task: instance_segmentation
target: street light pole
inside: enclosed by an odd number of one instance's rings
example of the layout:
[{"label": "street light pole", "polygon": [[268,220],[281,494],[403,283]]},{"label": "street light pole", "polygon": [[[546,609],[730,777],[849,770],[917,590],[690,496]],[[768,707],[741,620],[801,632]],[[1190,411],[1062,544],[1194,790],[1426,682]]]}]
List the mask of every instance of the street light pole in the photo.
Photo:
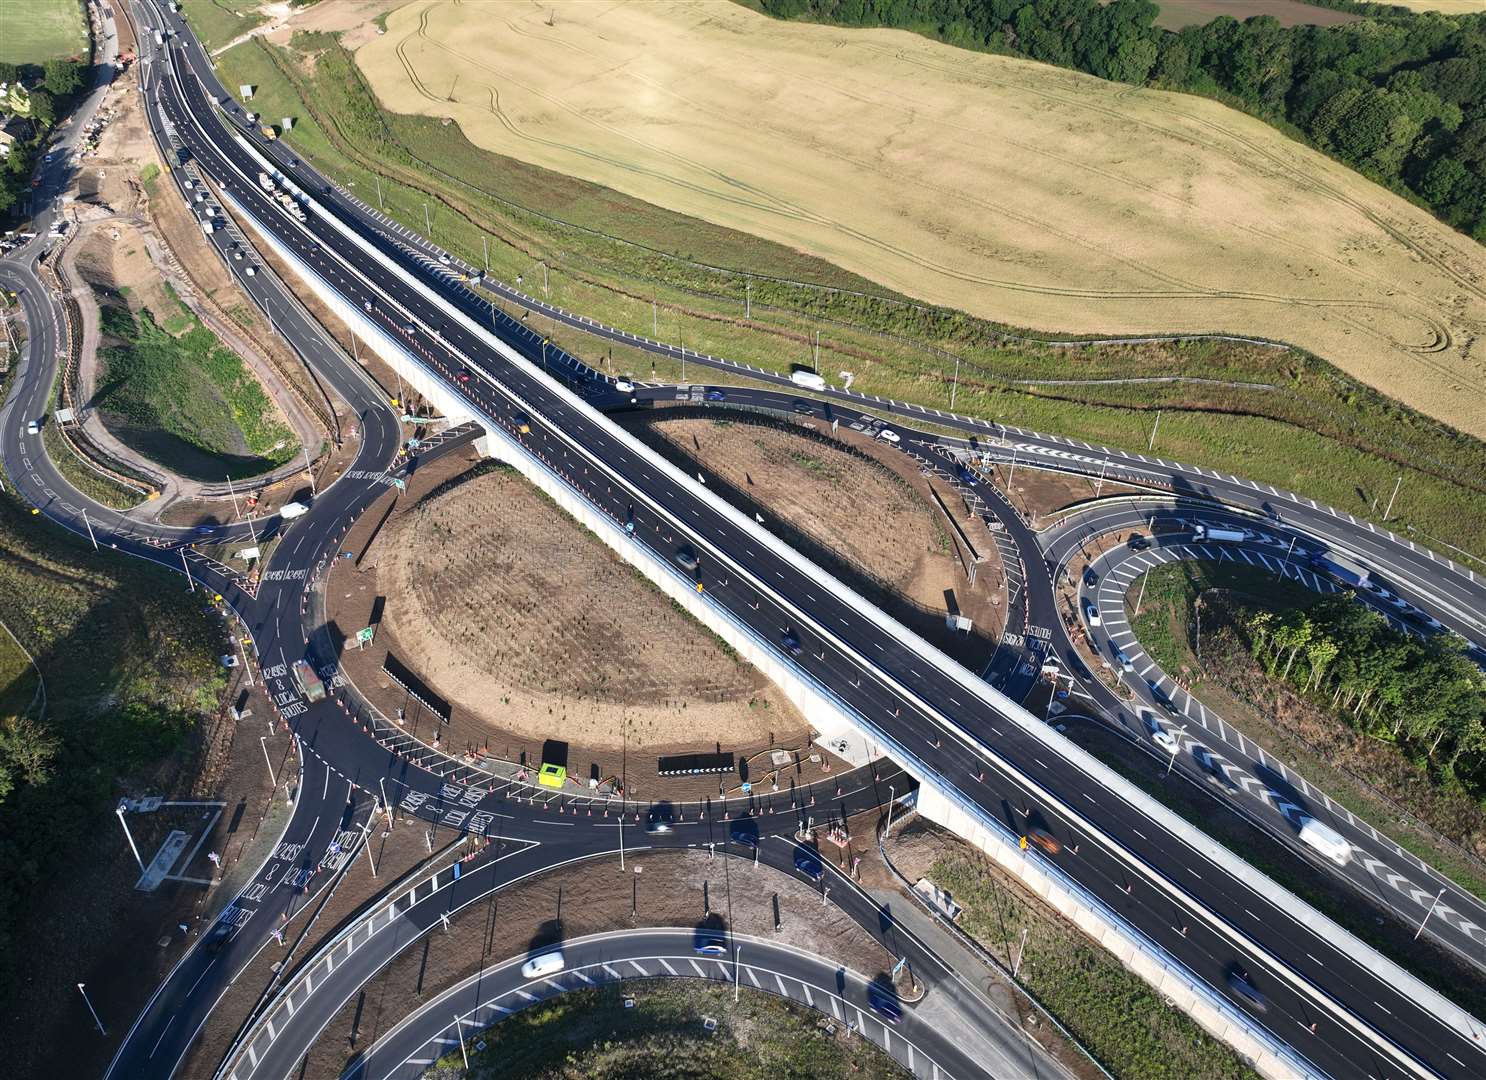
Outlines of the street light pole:
[{"label": "street light pole", "polygon": [[266,740],[267,736],[260,736],[260,744],[263,751],[273,787],[276,789],[277,785],[276,777],[266,747]]},{"label": "street light pole", "polygon": [[306,462],[306,467],[310,483],[312,497],[315,497],[317,493],[313,465],[309,452],[308,446],[306,444],[303,448]]},{"label": "street light pole", "polygon": [[385,790],[385,778],[379,777],[379,786],[382,797],[382,806],[386,814],[389,832],[391,831],[395,819],[395,815],[389,802]]},{"label": "street light pole", "polygon": [[106,1032],[96,1011],[87,996],[84,983],[80,982],[76,984],[101,1034],[106,1038]]},{"label": "street light pole", "polygon": [[457,1013],[454,1018],[454,1025],[458,1036],[465,1069],[467,1073],[470,1067],[466,1049],[462,1033],[462,1022]]},{"label": "street light pole", "polygon": [[1101,470],[1096,487],[1096,498],[1098,498],[1102,492],[1102,488],[1108,463],[1108,458],[1106,457],[1101,466]]},{"label": "street light pole", "polygon": [[183,546],[177,550],[179,551],[185,574],[187,578],[190,591],[194,593],[195,587],[185,555],[185,547]]},{"label": "street light pole", "polygon": [[1153,426],[1152,432],[1148,444],[1148,452],[1153,449],[1154,441],[1161,416],[1161,411],[1158,410]]},{"label": "street light pole", "polygon": [[86,509],[82,509],[82,516],[91,542],[96,552],[99,550],[99,547],[92,529],[90,521],[87,514]]},{"label": "street light pole", "polygon": [[126,823],[124,805],[122,801],[116,809],[116,813],[120,821],[126,836],[127,840],[142,874],[145,872],[145,868],[137,848]]},{"label": "street light pole", "polygon": [[1444,894],[1445,890],[1443,887],[1438,893],[1421,923],[1414,936],[1414,940],[1418,940],[1424,928]]},{"label": "street light pole", "polygon": [[1138,618],[1142,608],[1144,592],[1149,578],[1149,572],[1142,575],[1142,583],[1135,609],[1135,614]]},{"label": "street light pole", "polygon": [[889,785],[890,794],[890,798],[887,822],[884,831],[884,838],[890,838],[892,816],[895,803],[895,786]]},{"label": "street light pole", "polygon": [[[1170,752],[1169,755],[1168,767],[1164,776],[1168,779],[1174,765],[1174,762],[1179,752],[1180,746],[1180,742],[1178,739],[1177,744],[1177,749]],[[1183,736],[1187,730],[1187,725],[1181,725],[1178,730]]]},{"label": "street light pole", "polygon": [[953,378],[950,402],[950,410],[954,411],[957,393],[958,376],[960,371],[961,358],[956,355],[955,362],[955,369]]},{"label": "street light pole", "polygon": [[1385,522],[1389,519],[1394,502],[1400,488],[1402,479],[1401,473],[1397,479],[1393,490],[1383,516]]}]

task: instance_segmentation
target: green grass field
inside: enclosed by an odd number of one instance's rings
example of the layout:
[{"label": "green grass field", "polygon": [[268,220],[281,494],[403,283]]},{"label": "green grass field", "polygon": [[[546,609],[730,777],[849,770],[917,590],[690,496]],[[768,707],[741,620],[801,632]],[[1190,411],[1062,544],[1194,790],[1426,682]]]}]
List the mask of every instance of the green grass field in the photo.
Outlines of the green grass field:
[{"label": "green grass field", "polygon": [[266,17],[257,11],[262,0],[181,0],[181,10],[205,47],[210,51],[220,47],[264,22]]},{"label": "green grass field", "polygon": [[[483,151],[466,141],[456,125],[380,111],[349,56],[327,35],[299,35],[287,51],[254,39],[219,58],[224,83],[256,85],[255,107],[267,115],[297,117],[290,141],[322,170],[362,196],[388,213],[479,267],[488,241],[491,274],[542,296],[545,263],[549,300],[624,329],[781,372],[810,358],[814,334],[821,331],[821,370],[854,372],[860,390],[957,411],[1143,452],[1158,410],[1162,416],[1154,453],[1297,491],[1376,521],[1399,474],[1405,478],[1392,526],[1422,542],[1443,536],[1471,552],[1486,555],[1486,444],[1463,436],[1370,390],[1318,359],[1298,352],[1219,342],[1057,349],[1012,336],[1014,331],[955,312],[915,305],[818,259]],[[591,360],[601,356],[574,332],[554,336]],[[313,76],[301,61],[314,55]]]},{"label": "green grass field", "polygon": [[215,479],[224,474],[246,477],[262,473],[288,460],[299,448],[291,433],[278,419],[271,401],[241,360],[183,306],[158,326],[147,313],[133,314],[119,306],[102,308],[103,333],[116,343],[103,350],[104,371],[93,401],[108,419],[110,429],[127,443],[176,472],[203,479]]},{"label": "green grass field", "polygon": [[87,57],[89,48],[88,36],[80,0],[0,0],[0,61],[40,65],[50,59],[78,57]]},{"label": "green grass field", "polygon": [[28,657],[4,626],[0,624],[0,717],[25,715],[31,712],[37,700],[36,693],[38,686],[37,672]]}]

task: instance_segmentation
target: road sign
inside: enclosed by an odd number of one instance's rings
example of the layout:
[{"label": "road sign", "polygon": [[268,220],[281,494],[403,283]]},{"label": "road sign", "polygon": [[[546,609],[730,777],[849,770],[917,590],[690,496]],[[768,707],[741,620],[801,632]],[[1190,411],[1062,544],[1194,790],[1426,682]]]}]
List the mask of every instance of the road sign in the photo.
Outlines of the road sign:
[{"label": "road sign", "polygon": [[405,423],[414,424],[422,424],[427,425],[439,422],[444,418],[420,417],[409,414],[403,414],[400,419]]},{"label": "road sign", "polygon": [[393,485],[400,491],[406,491],[406,481],[401,478],[393,478]]},{"label": "road sign", "polygon": [[358,630],[356,636],[356,640],[359,648],[371,643],[374,637],[374,627],[369,626]]}]

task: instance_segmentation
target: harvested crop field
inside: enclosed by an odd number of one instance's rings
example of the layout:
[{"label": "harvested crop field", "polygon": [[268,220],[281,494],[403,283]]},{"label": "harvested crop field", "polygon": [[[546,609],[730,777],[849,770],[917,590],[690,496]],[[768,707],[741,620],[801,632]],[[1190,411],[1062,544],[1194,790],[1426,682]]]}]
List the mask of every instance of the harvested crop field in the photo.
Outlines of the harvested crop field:
[{"label": "harvested crop field", "polygon": [[1232,331],[1283,339],[1313,350],[1369,384],[1467,432],[1486,435],[1486,284],[1486,251],[1423,212],[1257,121],[1208,100],[1120,86],[1033,63],[957,50],[896,30],[854,30],[774,21],[727,2],[626,5],[484,3],[459,5],[420,0],[388,17],[388,33],[362,46],[356,57],[386,109],[454,118],[474,142],[502,154],[614,188],[649,202],[796,247],[902,293],[1008,323],[1059,332]]},{"label": "harvested crop field", "polygon": [[535,738],[562,738],[587,749],[768,744],[776,733],[804,731],[805,723],[772,685],[512,470],[496,467],[466,480],[390,520],[371,553],[386,600],[385,622],[400,657],[457,707],[496,728]]}]

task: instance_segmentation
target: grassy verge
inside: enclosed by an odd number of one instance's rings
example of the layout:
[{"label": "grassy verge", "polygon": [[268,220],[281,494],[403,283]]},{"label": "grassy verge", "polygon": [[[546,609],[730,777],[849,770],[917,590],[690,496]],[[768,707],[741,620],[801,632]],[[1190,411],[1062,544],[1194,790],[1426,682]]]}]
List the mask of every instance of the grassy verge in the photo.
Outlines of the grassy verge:
[{"label": "grassy verge", "polygon": [[209,51],[220,47],[265,21],[267,17],[257,10],[261,5],[260,0],[180,0],[181,9],[195,33]]},{"label": "grassy verge", "polygon": [[277,420],[274,405],[242,361],[183,305],[158,326],[147,311],[136,315],[118,306],[102,307],[103,334],[119,343],[103,350],[104,370],[94,402],[109,419],[115,434],[151,458],[184,475],[213,479],[225,474],[246,477],[264,472],[290,459],[299,449],[290,431]]},{"label": "grassy verge", "polygon": [[[949,310],[920,306],[810,256],[480,150],[465,140],[456,125],[379,111],[348,55],[327,35],[300,35],[288,51],[255,40],[226,52],[219,62],[225,83],[256,85],[255,108],[298,118],[290,140],[317,166],[373,203],[395,218],[479,266],[488,260],[493,274],[564,306],[622,328],[779,371],[811,359],[814,331],[821,330],[821,371],[855,371],[859,389],[942,408],[949,404],[957,357],[961,359],[955,405],[960,411],[1143,451],[1157,409],[1164,410],[1156,452],[1303,492],[1364,517],[1403,472],[1412,495],[1397,514],[1426,534],[1453,537],[1468,549],[1486,552],[1486,444],[1460,435],[1369,390],[1316,358],[1298,352],[1219,342],[1087,348],[1071,352],[1015,338],[1008,329]],[[1173,378],[1167,383],[1098,382],[1146,377]]]},{"label": "grassy verge", "polygon": [[[216,710],[226,680],[214,657],[224,636],[219,623],[163,568],[105,551],[99,555],[82,541],[33,516],[9,494],[0,495],[0,617],[35,659],[48,684],[47,732],[61,742],[48,779],[18,784],[0,805],[0,857],[9,869],[0,881],[0,974],[8,996],[26,985],[12,973],[46,962],[33,953],[24,930],[36,897],[49,886],[53,866],[65,865],[101,842],[97,827],[122,787],[133,787],[155,772],[165,760],[190,750],[191,736],[201,717]],[[5,1003],[18,1013],[26,1007],[13,1001]]]},{"label": "grassy verge", "polygon": [[[757,991],[745,991],[736,1005],[727,989],[691,980],[655,980],[574,992],[520,1012],[470,1041],[468,1071],[458,1050],[442,1059],[429,1074],[435,1080],[490,1080],[518,1075],[529,1080],[558,1080],[569,1077],[708,1077],[714,1080],[778,1080],[784,1078],[907,1077],[907,1073],[870,1043],[845,1034],[843,1024],[834,1024],[834,1035],[825,1030],[829,1019],[806,1008]],[[710,1034],[703,1027],[704,1018],[714,1018],[718,1027]]]},{"label": "grassy verge", "polygon": [[1486,901],[1486,872],[1456,847],[1477,848],[1486,840],[1486,809],[1464,793],[1439,787],[1424,768],[1407,759],[1395,746],[1368,739],[1296,696],[1275,680],[1270,680],[1223,627],[1218,611],[1204,603],[1203,658],[1200,662],[1193,648],[1197,597],[1211,588],[1233,589],[1246,604],[1280,611],[1314,599],[1314,594],[1292,582],[1282,582],[1255,568],[1203,562],[1168,564],[1150,573],[1142,615],[1131,626],[1149,654],[1169,673],[1183,675],[1201,700],[1249,739],[1300,772],[1342,806],[1469,891]]},{"label": "grassy verge", "polygon": [[929,875],[937,885],[949,890],[964,909],[960,925],[990,951],[1013,962],[1021,949],[1020,980],[1118,1080],[1178,1080],[1258,1077],[1235,1052],[1206,1033],[1184,1013],[1164,1003],[1158,992],[1069,924],[1013,888],[1000,884],[988,861],[978,854],[958,854],[939,857]]},{"label": "grassy verge", "polygon": [[0,623],[0,717],[28,715],[35,703],[38,684],[37,673],[29,658],[4,626]]},{"label": "grassy verge", "polygon": [[153,163],[148,163],[139,171],[139,179],[148,196],[153,199],[156,194],[158,179],[161,174],[159,166]]},{"label": "grassy verge", "polygon": [[1179,774],[1166,778],[1157,763],[1147,755],[1134,753],[1122,738],[1110,732],[1086,729],[1074,733],[1076,741],[1110,767],[1252,866],[1455,1003],[1477,1014],[1486,1004],[1486,976],[1428,939],[1414,940],[1416,926],[1403,923],[1389,911],[1370,902],[1326,872],[1296,857],[1292,850],[1228,810]]},{"label": "grassy verge", "polygon": [[91,499],[117,510],[125,510],[139,504],[144,498],[140,493],[117,482],[92,468],[76,454],[57,428],[57,424],[49,422],[43,429],[43,443],[48,456],[59,472],[76,490]]}]

